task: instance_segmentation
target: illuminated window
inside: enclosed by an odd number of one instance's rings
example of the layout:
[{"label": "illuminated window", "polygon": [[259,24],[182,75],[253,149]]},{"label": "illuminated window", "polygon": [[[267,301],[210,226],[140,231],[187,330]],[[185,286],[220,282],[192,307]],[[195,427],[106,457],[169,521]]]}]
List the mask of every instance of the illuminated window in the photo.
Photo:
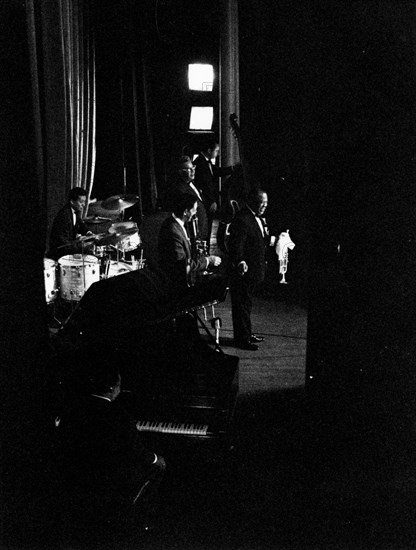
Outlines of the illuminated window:
[{"label": "illuminated window", "polygon": [[188,76],[189,88],[190,90],[205,91],[210,92],[213,88],[214,75],[213,66],[209,64],[188,64]]},{"label": "illuminated window", "polygon": [[192,107],[191,110],[189,129],[191,130],[210,131],[212,127],[213,119],[213,107]]}]

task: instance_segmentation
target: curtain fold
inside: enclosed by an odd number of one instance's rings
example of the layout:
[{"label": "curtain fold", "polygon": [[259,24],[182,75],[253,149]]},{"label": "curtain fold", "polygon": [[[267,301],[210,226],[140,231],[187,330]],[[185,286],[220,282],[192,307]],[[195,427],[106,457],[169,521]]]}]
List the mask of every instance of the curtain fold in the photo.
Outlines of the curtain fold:
[{"label": "curtain fold", "polygon": [[28,29],[33,41],[39,44],[36,55],[31,58],[32,65],[33,85],[40,95],[41,119],[44,132],[37,146],[42,149],[42,169],[46,178],[46,194],[48,234],[55,215],[66,200],[69,189],[77,186],[86,189],[89,198],[94,181],[95,163],[96,90],[95,79],[95,36],[93,20],[91,16],[91,0],[60,0],[53,2],[46,0],[27,0],[28,11],[35,14],[28,23]]}]

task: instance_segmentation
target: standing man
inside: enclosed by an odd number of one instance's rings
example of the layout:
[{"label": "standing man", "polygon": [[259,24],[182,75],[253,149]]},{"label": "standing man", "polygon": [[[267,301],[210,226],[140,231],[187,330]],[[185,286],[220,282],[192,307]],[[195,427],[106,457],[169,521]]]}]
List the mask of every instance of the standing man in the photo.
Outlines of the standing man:
[{"label": "standing man", "polygon": [[86,229],[82,221],[82,215],[86,205],[87,197],[87,193],[83,188],[75,187],[70,190],[68,201],[62,209],[57,213],[52,226],[50,237],[48,257],[56,260],[65,255],[83,252],[81,243],[72,244],[77,237],[87,234]]},{"label": "standing man", "polygon": [[219,197],[218,178],[232,174],[234,166],[224,167],[217,167],[215,163],[220,151],[219,143],[214,138],[211,141],[207,142],[205,147],[194,161],[195,167],[195,184],[202,192],[203,200],[208,216],[209,236],[211,233],[212,223],[218,208]]},{"label": "standing man", "polygon": [[173,178],[165,196],[164,205],[165,210],[172,212],[174,209],[178,195],[189,194],[193,195],[197,203],[197,210],[196,217],[198,221],[199,235],[200,239],[207,242],[209,237],[208,230],[208,219],[206,210],[204,205],[202,191],[195,186],[195,167],[189,156],[182,156],[177,163],[176,170]]},{"label": "standing man", "polygon": [[260,189],[250,191],[246,205],[240,212],[231,224],[228,247],[230,258],[230,285],[232,308],[232,316],[235,345],[241,349],[255,351],[259,348],[257,343],[263,341],[264,337],[253,334],[251,323],[252,300],[253,292],[257,285],[263,282],[265,277],[266,265],[265,251],[269,241],[268,230],[263,216],[268,204],[267,193]]},{"label": "standing man", "polygon": [[177,196],[173,208],[172,215],[164,221],[161,227],[158,240],[159,266],[166,274],[170,281],[174,292],[180,296],[186,289],[189,284],[189,276],[193,273],[206,271],[209,267],[216,267],[220,265],[222,259],[217,256],[209,256],[196,259],[192,258],[191,251],[190,240],[187,233],[186,224],[190,222],[197,212],[197,201],[194,194],[187,193]]}]

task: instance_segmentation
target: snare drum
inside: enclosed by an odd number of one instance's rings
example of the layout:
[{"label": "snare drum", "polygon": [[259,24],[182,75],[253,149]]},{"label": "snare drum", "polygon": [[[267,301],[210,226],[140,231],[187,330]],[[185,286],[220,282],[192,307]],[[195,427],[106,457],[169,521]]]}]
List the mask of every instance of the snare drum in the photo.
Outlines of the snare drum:
[{"label": "snare drum", "polygon": [[141,241],[140,236],[138,232],[137,232],[132,235],[130,235],[126,238],[122,240],[119,246],[122,251],[129,252],[135,250],[141,245]]},{"label": "snare drum", "polygon": [[128,264],[123,262],[111,261],[107,264],[106,273],[106,278],[110,278],[116,276],[121,275],[128,272],[133,271],[132,267]]},{"label": "snare drum", "polygon": [[56,262],[51,259],[44,258],[44,277],[45,293],[46,303],[48,304],[54,301],[58,292],[56,272],[57,270],[57,266]]},{"label": "snare drum", "polygon": [[98,259],[91,255],[74,254],[61,257],[58,261],[60,272],[60,294],[63,299],[69,301],[79,301],[90,286],[95,282],[99,281],[100,277],[100,265]]},{"label": "snare drum", "polygon": [[[121,222],[113,223],[108,232],[111,234],[120,234],[120,240],[116,246],[120,251],[129,252],[134,250],[140,246],[141,242],[140,236],[138,231],[138,227],[136,223],[131,221]],[[123,232],[127,231],[126,232],[130,233],[123,238]]]}]

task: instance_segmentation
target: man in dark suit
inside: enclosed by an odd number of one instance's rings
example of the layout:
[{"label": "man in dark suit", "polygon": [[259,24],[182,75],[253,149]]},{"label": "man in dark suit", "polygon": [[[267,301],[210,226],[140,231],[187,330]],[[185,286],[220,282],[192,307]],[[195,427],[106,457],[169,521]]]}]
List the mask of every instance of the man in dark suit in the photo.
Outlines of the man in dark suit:
[{"label": "man in dark suit", "polygon": [[257,343],[263,341],[263,337],[253,334],[251,323],[252,297],[255,287],[264,281],[266,268],[266,247],[269,242],[268,230],[263,215],[267,207],[268,199],[267,194],[260,189],[250,191],[246,205],[232,222],[230,228],[230,235],[228,243],[228,249],[230,257],[230,285],[234,339],[235,345],[242,349],[254,351],[258,349]]},{"label": "man in dark suit", "polygon": [[120,396],[121,390],[121,377],[114,357],[112,363],[108,360],[104,360],[96,367],[88,367],[86,386],[81,393],[61,416],[58,425],[62,447],[62,471],[67,484],[67,490],[75,507],[82,515],[80,521],[109,523],[110,519],[116,522],[116,526],[135,518],[146,527],[149,516],[155,513],[158,488],[163,477],[166,466],[164,459],[146,448],[142,443],[133,418],[123,404]]},{"label": "man in dark suit", "polygon": [[195,186],[195,167],[189,156],[183,156],[178,160],[175,173],[163,201],[163,208],[167,211],[173,212],[178,195],[189,194],[193,195],[197,203],[197,210],[196,217],[198,221],[199,238],[204,241],[208,242],[209,236],[208,219],[206,209],[204,205],[202,191]]},{"label": "man in dark suit", "polygon": [[208,216],[208,226],[209,234],[211,234],[212,223],[218,208],[219,196],[218,181],[219,177],[228,176],[232,174],[234,166],[224,167],[219,167],[214,163],[218,157],[220,150],[218,142],[214,138],[207,143],[205,147],[197,157],[194,162],[195,168],[195,186],[202,191],[203,202]]},{"label": "man in dark suit", "polygon": [[57,260],[62,256],[69,254],[80,253],[89,246],[83,247],[81,243],[70,244],[78,237],[82,235],[86,235],[87,231],[82,221],[82,214],[86,205],[87,197],[87,193],[83,188],[75,187],[70,190],[67,204],[57,213],[52,226],[50,236],[48,257]]},{"label": "man in dark suit", "polygon": [[175,196],[172,211],[172,215],[163,222],[160,230],[158,242],[159,266],[166,274],[169,279],[176,294],[180,296],[183,291],[189,286],[190,281],[189,279],[192,274],[205,271],[209,268],[219,266],[221,262],[221,258],[213,255],[199,258],[192,258],[191,247],[189,237],[187,233],[186,224],[190,222],[197,212],[198,203],[194,194],[188,193],[185,193]]}]

